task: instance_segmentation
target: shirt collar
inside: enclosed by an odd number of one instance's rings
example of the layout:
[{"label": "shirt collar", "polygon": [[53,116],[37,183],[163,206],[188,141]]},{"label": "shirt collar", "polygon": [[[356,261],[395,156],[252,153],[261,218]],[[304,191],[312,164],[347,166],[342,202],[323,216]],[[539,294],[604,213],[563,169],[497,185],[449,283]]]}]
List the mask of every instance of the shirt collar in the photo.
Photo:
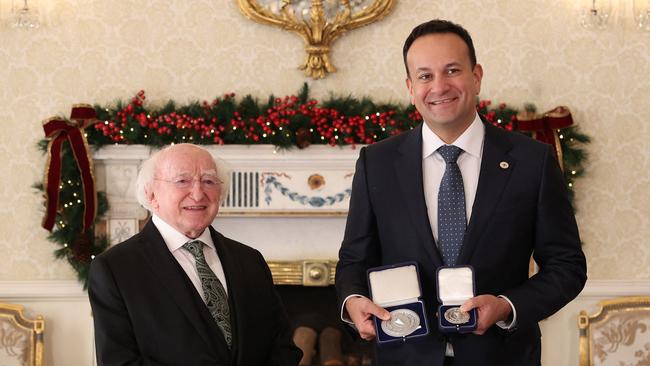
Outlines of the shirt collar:
[{"label": "shirt collar", "polygon": [[152,221],[162,236],[162,237],[171,253],[182,247],[186,243],[193,240],[200,240],[206,245],[214,249],[214,244],[209,229],[206,228],[200,236],[195,239],[190,238],[181,233],[155,214],[152,214]]},{"label": "shirt collar", "polygon": [[[478,158],[481,158],[482,154],[482,150],[485,132],[485,127],[477,112],[474,120],[470,125],[452,144],[460,148],[465,152]],[[423,123],[422,132],[422,139],[423,143],[422,148],[422,158],[424,159],[436,152],[438,148],[446,144],[443,140],[442,140],[430,129],[426,123]]]}]

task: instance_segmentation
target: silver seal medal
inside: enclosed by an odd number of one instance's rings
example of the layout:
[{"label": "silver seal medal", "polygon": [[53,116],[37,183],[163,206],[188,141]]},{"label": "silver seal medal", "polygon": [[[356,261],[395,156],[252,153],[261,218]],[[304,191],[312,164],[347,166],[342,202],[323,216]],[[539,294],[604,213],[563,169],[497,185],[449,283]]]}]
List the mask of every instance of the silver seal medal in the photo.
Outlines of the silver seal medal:
[{"label": "silver seal medal", "polygon": [[404,337],[409,335],[420,328],[420,319],[417,313],[408,309],[398,309],[390,312],[391,316],[391,320],[385,320],[381,322],[381,328],[385,334],[394,337]]},{"label": "silver seal medal", "polygon": [[449,323],[458,325],[466,323],[470,320],[470,316],[468,312],[461,311],[459,307],[455,307],[445,310],[444,317]]}]

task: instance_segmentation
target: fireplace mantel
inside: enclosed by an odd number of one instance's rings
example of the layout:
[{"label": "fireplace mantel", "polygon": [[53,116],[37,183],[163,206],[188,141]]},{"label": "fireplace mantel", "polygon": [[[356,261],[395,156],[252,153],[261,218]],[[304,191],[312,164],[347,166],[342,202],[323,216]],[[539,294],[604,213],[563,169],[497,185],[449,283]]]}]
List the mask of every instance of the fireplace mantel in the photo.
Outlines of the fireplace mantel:
[{"label": "fireplace mantel", "polygon": [[[267,260],[276,284],[323,286],[333,283],[337,255],[344,229],[355,162],[358,156],[359,147],[311,146],[305,149],[279,150],[271,145],[229,145],[223,146],[211,145],[206,147],[214,156],[225,161],[232,171],[230,192],[212,226],[225,235],[260,250]],[[107,231],[111,245],[122,241],[136,233],[148,216],[148,212],[138,204],[135,198],[135,181],[139,165],[154,151],[152,147],[139,145],[116,145],[103,147],[93,153],[97,190],[106,192],[110,208],[106,216]]]}]

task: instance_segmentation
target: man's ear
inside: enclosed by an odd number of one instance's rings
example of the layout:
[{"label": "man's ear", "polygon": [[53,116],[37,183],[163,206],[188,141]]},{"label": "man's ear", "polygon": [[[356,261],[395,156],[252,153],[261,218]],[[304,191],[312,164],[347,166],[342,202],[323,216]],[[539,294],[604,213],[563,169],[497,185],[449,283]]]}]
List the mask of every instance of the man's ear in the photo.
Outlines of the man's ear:
[{"label": "man's ear", "polygon": [[146,198],[148,203],[152,210],[157,210],[159,206],[159,205],[156,194],[152,188],[151,184],[147,184],[144,189]]},{"label": "man's ear", "polygon": [[480,64],[476,64],[472,72],[474,76],[475,87],[477,91],[477,95],[480,94],[481,84],[482,79],[483,75],[483,70],[481,65]]},{"label": "man's ear", "polygon": [[412,82],[409,75],[405,80],[406,86],[409,92],[409,95],[410,103],[414,105],[414,96],[412,88]]}]

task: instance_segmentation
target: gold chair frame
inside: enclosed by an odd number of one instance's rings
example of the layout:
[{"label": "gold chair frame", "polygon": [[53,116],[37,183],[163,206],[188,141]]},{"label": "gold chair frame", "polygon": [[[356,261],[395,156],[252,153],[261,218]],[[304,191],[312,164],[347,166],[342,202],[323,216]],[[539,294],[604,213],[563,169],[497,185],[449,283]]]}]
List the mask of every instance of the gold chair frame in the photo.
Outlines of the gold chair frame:
[{"label": "gold chair frame", "polygon": [[591,348],[592,335],[591,334],[591,325],[597,324],[606,321],[609,317],[611,313],[627,312],[641,310],[646,310],[650,311],[650,296],[634,296],[630,297],[624,297],[608,300],[603,300],[598,303],[599,309],[596,313],[589,316],[585,310],[581,311],[578,317],[579,339],[579,361],[580,366],[592,366],[593,352]]},{"label": "gold chair frame", "polygon": [[29,320],[23,316],[24,307],[19,305],[0,303],[0,318],[4,318],[8,319],[19,328],[27,330],[31,333],[30,340],[30,352],[28,365],[33,366],[44,366],[44,335],[45,323],[42,316],[38,315],[35,320]]}]

